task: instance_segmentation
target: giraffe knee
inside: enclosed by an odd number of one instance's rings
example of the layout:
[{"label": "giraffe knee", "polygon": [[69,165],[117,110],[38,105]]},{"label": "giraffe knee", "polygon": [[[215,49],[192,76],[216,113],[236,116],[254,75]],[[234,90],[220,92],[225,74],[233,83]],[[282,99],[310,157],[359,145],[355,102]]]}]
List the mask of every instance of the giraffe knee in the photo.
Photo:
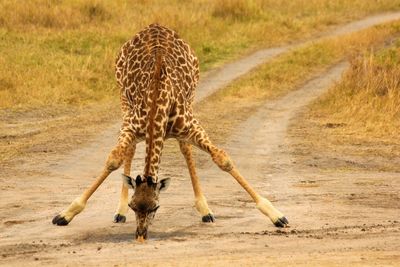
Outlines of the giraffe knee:
[{"label": "giraffe knee", "polygon": [[228,172],[232,170],[234,166],[232,161],[225,151],[221,150],[215,151],[217,152],[212,153],[212,157],[213,161],[217,164],[218,167],[224,171]]},{"label": "giraffe knee", "polygon": [[124,154],[122,150],[123,149],[116,149],[112,151],[109,156],[106,163],[106,166],[109,171],[113,171],[119,168],[122,164],[124,160]]},{"label": "giraffe knee", "polygon": [[188,155],[190,152],[190,150],[188,146],[184,144],[181,144],[180,142],[180,149],[182,154],[184,155]]}]

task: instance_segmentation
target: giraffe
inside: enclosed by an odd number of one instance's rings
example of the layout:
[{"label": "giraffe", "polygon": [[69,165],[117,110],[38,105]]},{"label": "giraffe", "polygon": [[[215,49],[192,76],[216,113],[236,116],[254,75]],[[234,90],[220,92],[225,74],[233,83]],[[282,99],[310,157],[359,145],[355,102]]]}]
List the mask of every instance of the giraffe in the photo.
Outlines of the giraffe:
[{"label": "giraffe", "polygon": [[[67,225],[79,213],[84,209],[88,200],[110,173],[116,170],[124,164],[122,189],[117,209],[113,221],[120,224],[126,221],[126,215],[129,206],[135,213],[137,226],[136,233],[136,239],[143,242],[147,237],[148,227],[154,217],[159,205],[159,194],[168,188],[171,179],[158,179],[158,173],[164,141],[168,138],[174,138],[178,141],[180,149],[187,163],[195,198],[195,206],[202,218],[202,222],[214,222],[215,218],[202,191],[192,155],[192,145],[209,154],[216,165],[222,170],[230,174],[248,193],[254,201],[257,209],[270,218],[273,224],[278,227],[287,227],[288,222],[284,215],[273,206],[270,201],[257,193],[239,172],[226,152],[214,145],[199,122],[193,114],[193,105],[195,89],[199,79],[199,72],[198,61],[192,49],[172,30],[157,24],[151,24],[138,33],[123,45],[117,57],[115,70],[115,74],[120,90],[120,95],[122,114],[122,124],[116,147],[110,152],[102,172],[91,185],[64,210],[52,219],[53,224],[60,225]],[[134,156],[136,145],[145,140],[146,150],[144,171],[134,179],[130,175],[132,160]],[[130,188],[135,189],[130,201],[127,194]]]}]

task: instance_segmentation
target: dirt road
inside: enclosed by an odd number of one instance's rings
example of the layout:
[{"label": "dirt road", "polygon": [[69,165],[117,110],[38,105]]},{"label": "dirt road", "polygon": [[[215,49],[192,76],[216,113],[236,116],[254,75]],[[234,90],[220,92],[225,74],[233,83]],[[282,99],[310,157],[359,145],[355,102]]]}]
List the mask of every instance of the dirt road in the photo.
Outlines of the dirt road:
[{"label": "dirt road", "polygon": [[[400,181],[398,174],[384,173],[321,173],[305,166],[298,166],[292,156],[290,140],[286,133],[291,122],[306,104],[329,87],[333,80],[339,79],[347,64],[341,63],[297,90],[280,99],[268,103],[253,116],[242,124],[223,147],[232,157],[241,171],[262,195],[268,196],[280,210],[284,212],[291,224],[290,228],[278,230],[261,214],[257,211],[247,195],[228,175],[222,172],[203,154],[199,155],[199,175],[210,206],[216,214],[217,220],[215,224],[203,224],[193,205],[193,199],[190,181],[183,158],[173,152],[174,141],[169,141],[163,156],[160,177],[173,177],[173,183],[161,199],[161,205],[154,223],[150,230],[150,240],[142,245],[133,242],[135,226],[133,213],[129,212],[126,224],[115,224],[111,221],[117,204],[120,185],[119,171],[111,175],[90,200],[84,212],[77,216],[68,227],[56,227],[51,224],[51,217],[67,205],[88,185],[101,168],[105,157],[115,141],[115,128],[111,129],[88,146],[81,148],[70,154],[58,157],[49,162],[38,162],[34,165],[22,166],[14,177],[1,178],[0,264],[5,266],[16,265],[112,265],[158,265],[167,266],[241,264],[256,265],[275,264],[324,265],[394,265],[400,262],[400,241],[399,199]],[[134,160],[132,174],[140,173],[143,168],[143,143]]]}]

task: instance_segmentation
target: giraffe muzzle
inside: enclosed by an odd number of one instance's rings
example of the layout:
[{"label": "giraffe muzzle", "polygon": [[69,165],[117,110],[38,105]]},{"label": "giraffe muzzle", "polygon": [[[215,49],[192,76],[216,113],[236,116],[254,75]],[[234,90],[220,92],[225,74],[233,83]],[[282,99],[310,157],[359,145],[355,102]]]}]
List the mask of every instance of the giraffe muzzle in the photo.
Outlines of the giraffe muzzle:
[{"label": "giraffe muzzle", "polygon": [[146,242],[144,241],[146,240],[148,236],[147,233],[147,229],[144,230],[140,230],[142,231],[137,230],[136,233],[136,241],[138,241],[140,243]]},{"label": "giraffe muzzle", "polygon": [[145,240],[144,236],[138,236],[136,239],[136,241],[140,243],[144,243],[145,241]]}]

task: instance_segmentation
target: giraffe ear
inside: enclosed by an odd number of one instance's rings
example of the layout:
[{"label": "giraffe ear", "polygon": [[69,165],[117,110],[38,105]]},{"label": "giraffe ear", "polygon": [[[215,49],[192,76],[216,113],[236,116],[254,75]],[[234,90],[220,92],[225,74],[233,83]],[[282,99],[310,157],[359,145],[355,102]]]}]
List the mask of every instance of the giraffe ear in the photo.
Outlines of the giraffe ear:
[{"label": "giraffe ear", "polygon": [[171,179],[170,178],[167,178],[160,180],[157,184],[158,189],[160,192],[166,190],[168,188],[171,181]]},{"label": "giraffe ear", "polygon": [[123,183],[129,188],[132,189],[134,189],[136,183],[133,183],[135,182],[131,179],[133,178],[124,174],[122,174]]}]

